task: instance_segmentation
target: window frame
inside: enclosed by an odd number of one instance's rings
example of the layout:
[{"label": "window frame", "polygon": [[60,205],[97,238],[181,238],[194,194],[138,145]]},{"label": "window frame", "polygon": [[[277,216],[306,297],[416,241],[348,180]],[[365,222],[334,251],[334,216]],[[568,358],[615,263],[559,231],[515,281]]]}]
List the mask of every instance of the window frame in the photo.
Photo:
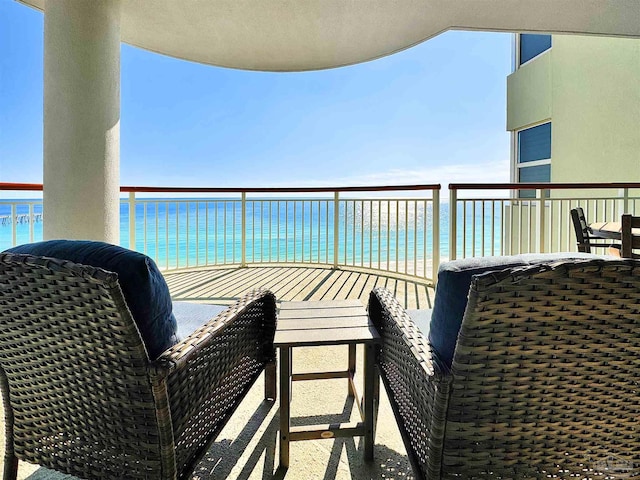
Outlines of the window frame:
[{"label": "window frame", "polygon": [[[553,35],[549,34],[540,33],[516,33],[515,36],[514,52],[515,66],[514,71],[522,67],[539,58],[540,56],[545,54],[553,49]],[[539,53],[525,62],[521,63],[521,36],[529,34],[538,35],[548,35],[551,39],[551,46],[545,50]]]},{"label": "window frame", "polygon": [[[520,145],[519,136],[520,132],[527,130],[546,124],[550,124],[550,153],[552,150],[552,139],[553,123],[551,119],[546,119],[542,121],[519,129],[512,132],[512,152],[513,164],[511,181],[514,183],[520,184],[520,170],[525,168],[549,165],[551,169],[551,163],[552,152],[549,157],[549,158],[520,162]],[[526,192],[529,192],[529,190],[517,190],[516,197],[523,199],[532,198],[526,194],[522,194]],[[551,182],[551,170],[549,178],[548,182]]]}]

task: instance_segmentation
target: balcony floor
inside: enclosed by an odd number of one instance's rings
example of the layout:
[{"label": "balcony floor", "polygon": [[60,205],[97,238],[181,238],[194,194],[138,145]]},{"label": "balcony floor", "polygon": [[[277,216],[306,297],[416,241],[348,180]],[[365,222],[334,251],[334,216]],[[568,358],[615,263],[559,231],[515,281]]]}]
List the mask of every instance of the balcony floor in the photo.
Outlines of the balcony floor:
[{"label": "balcony floor", "polygon": [[[279,425],[278,403],[273,404],[263,400],[264,380],[261,376],[218,437],[196,469],[192,478],[201,480],[226,479],[326,479],[413,479],[409,461],[382,384],[373,462],[365,463],[363,457],[363,443],[361,438],[342,438],[295,442],[291,444],[290,468],[285,471],[279,469],[278,433]],[[427,284],[404,278],[364,271],[283,266],[237,268],[207,268],[170,272],[165,275],[175,300],[203,301],[220,304],[230,303],[249,289],[267,285],[280,300],[360,299],[366,306],[370,290],[375,286],[387,286],[409,308],[430,308],[434,291]],[[359,412],[352,399],[348,399],[346,379],[294,382],[291,403],[292,425],[358,422]],[[347,364],[347,346],[298,348],[293,351],[293,372],[345,370]],[[70,480],[75,478],[32,465],[20,461],[18,480]],[[356,383],[361,393],[362,350],[359,345]],[[0,451],[4,445],[4,428],[0,427]],[[0,402],[0,421],[4,418]]]},{"label": "balcony floor", "polygon": [[217,304],[227,304],[231,303],[248,291],[263,286],[268,288],[275,294],[278,301],[358,299],[366,306],[370,291],[377,286],[382,286],[391,290],[405,308],[412,309],[432,308],[434,294],[432,286],[425,281],[392,273],[364,269],[348,268],[336,269],[311,266],[251,266],[246,268],[232,267],[202,267],[195,269],[165,272],[165,276],[174,300],[207,302]]}]

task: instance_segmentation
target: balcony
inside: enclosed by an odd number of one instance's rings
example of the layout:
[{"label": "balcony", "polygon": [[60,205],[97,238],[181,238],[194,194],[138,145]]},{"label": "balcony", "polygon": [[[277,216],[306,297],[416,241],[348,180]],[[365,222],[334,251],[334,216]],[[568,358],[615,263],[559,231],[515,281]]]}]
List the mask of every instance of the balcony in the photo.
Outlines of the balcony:
[{"label": "balcony", "polygon": [[[364,304],[373,286],[389,286],[404,306],[411,309],[431,308],[438,264],[446,259],[522,253],[576,251],[568,210],[582,205],[589,221],[601,221],[640,211],[640,183],[620,184],[577,184],[493,185],[459,184],[449,186],[448,202],[440,200],[440,185],[386,188],[261,190],[122,188],[121,211],[121,244],[152,256],[161,267],[175,299],[228,304],[250,288],[264,285],[272,289],[279,300],[360,299]],[[285,473],[277,471],[278,408],[262,402],[262,380],[258,382],[196,470],[194,478],[283,478]],[[373,464],[365,464],[360,439],[341,439],[294,443],[287,478],[411,478],[411,469],[386,396],[382,393]],[[42,239],[42,223],[47,220],[40,197],[41,186],[0,184],[3,199],[8,191],[28,191],[27,199],[0,200],[0,249]],[[322,423],[348,421],[358,410],[343,395],[347,388],[338,380],[327,380],[327,388],[318,389],[317,383],[296,383],[292,408],[294,419]],[[334,346],[331,350],[303,349],[295,364],[304,370],[337,369],[346,362],[346,351]],[[67,478],[44,470],[22,465],[19,477],[33,480]],[[522,199],[519,190],[535,192]]]}]

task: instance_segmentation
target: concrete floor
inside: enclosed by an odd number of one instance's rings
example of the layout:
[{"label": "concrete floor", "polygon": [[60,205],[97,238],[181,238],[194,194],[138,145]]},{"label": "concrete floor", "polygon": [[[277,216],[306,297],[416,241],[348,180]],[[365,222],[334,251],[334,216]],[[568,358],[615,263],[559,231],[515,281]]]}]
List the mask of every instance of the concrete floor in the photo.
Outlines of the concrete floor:
[{"label": "concrete floor", "polygon": [[[363,443],[361,438],[326,439],[291,443],[290,469],[284,471],[278,468],[278,428],[279,424],[278,405],[263,401],[263,377],[254,386],[194,472],[192,479],[359,479],[408,479],[413,477],[403,444],[382,386],[373,462],[365,463],[363,459]],[[347,386],[346,379],[294,382],[292,402],[292,425],[354,421],[358,414],[357,409],[346,396]],[[345,369],[347,364],[347,347],[294,348],[293,366],[295,372]],[[18,478],[30,480],[59,480],[76,478],[21,462]],[[359,346],[358,361],[362,361],[362,352]],[[0,435],[4,436],[4,428],[0,428]],[[5,439],[1,437],[1,444],[3,449]]]}]

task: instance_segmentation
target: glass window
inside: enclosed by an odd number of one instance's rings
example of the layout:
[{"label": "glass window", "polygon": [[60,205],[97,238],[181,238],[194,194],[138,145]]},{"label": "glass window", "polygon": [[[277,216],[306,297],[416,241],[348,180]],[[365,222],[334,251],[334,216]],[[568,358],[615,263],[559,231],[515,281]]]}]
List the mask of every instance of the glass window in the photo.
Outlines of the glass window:
[{"label": "glass window", "polygon": [[518,163],[522,163],[539,160],[551,159],[551,122],[537,126],[523,130],[518,132]]},{"label": "glass window", "polygon": [[519,182],[549,182],[551,178],[550,175],[551,167],[550,163],[545,165],[543,165],[521,168],[519,170]]},{"label": "glass window", "polygon": [[520,60],[519,64],[521,65],[547,50],[551,47],[551,35],[533,34],[520,34]]},{"label": "glass window", "polygon": [[[545,182],[550,182],[551,180],[550,174],[551,170],[551,164],[546,164],[544,165],[534,166],[519,168],[518,173],[518,178],[519,182],[532,182],[536,183]],[[519,198],[536,198],[536,190],[519,190]],[[545,190],[544,193],[546,197],[550,197],[550,190]]]}]

